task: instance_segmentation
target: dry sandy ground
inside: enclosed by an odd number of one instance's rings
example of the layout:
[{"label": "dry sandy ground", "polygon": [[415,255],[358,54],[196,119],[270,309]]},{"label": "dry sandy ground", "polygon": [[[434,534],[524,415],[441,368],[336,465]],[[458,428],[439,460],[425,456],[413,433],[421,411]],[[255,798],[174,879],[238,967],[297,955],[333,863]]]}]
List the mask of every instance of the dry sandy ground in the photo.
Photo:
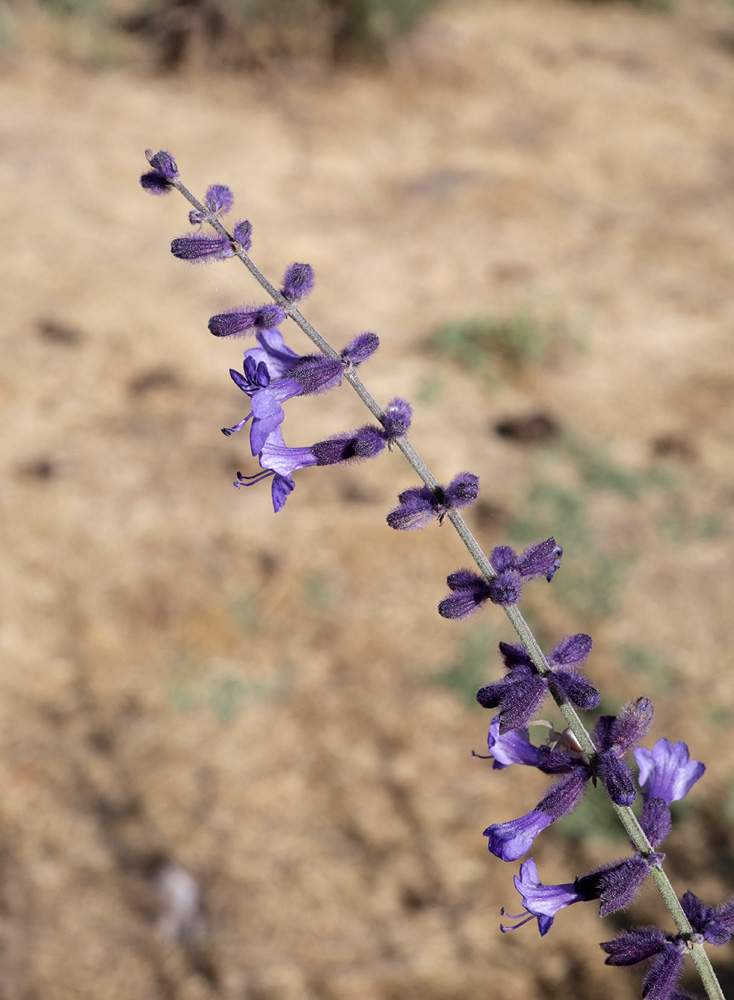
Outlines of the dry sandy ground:
[{"label": "dry sandy ground", "polygon": [[[734,59],[730,10],[684,3],[674,16],[645,15],[632,7],[521,0],[457,5],[434,15],[383,71],[250,79],[158,79],[115,70],[97,74],[39,57],[8,61],[0,71],[1,175],[6,207],[2,261],[2,721],[0,725],[0,996],[5,1000],[254,998],[260,1000],[639,996],[640,973],[606,969],[596,945],[622,927],[660,917],[654,892],[602,927],[591,904],[564,912],[543,941],[532,926],[502,937],[498,909],[519,909],[510,866],[487,855],[482,828],[532,809],[546,783],[536,774],[495,773],[469,755],[485,741],[488,716],[470,707],[472,677],[498,677],[495,641],[511,637],[498,612],[461,626],[437,617],[446,574],[467,562],[450,527],[398,535],[383,522],[397,492],[415,481],[397,453],[355,470],[304,470],[283,513],[273,516],[267,486],[238,492],[230,484],[236,469],[251,470],[244,439],[218,433],[247,412],[226,371],[241,360],[241,345],[211,341],[205,326],[210,313],[260,295],[236,261],[196,270],[171,258],[167,241],[187,228],[182,200],[147,198],[137,185],[146,146],[172,149],[189,187],[228,182],[254,228],[254,259],[276,281],[289,260],[310,260],[319,282],[305,313],[339,347],[361,329],[376,329],[383,344],[363,376],[382,403],[399,393],[415,401],[414,443],[442,481],[466,467],[481,475],[483,500],[468,518],[483,545],[531,542],[552,529],[566,546],[565,565],[551,588],[536,583],[526,606],[545,641],[588,629],[597,644],[588,668],[608,707],[650,692],[658,709],[654,735],[686,740],[709,768],[668,843],[672,879],[718,903],[732,891],[734,468],[731,460],[734,378]],[[428,335],[446,320],[524,310],[567,331],[543,360],[490,382],[427,350]],[[545,881],[564,881],[626,849],[609,831],[602,805],[544,834],[534,852]],[[303,444],[362,422],[365,414],[350,389],[290,404],[288,442]],[[497,435],[497,420],[542,412],[558,423],[560,435],[535,445]],[[718,966],[729,989],[734,982],[731,952],[722,948]],[[435,679],[448,672],[469,698]]]}]

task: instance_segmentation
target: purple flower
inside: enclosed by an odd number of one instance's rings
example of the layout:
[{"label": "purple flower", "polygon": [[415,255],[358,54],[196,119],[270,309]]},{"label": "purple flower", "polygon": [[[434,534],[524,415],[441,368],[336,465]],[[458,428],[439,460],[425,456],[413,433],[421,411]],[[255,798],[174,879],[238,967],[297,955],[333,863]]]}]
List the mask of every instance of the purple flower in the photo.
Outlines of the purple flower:
[{"label": "purple flower", "polygon": [[259,306],[235,308],[211,317],[208,324],[209,331],[216,337],[232,337],[243,336],[254,330],[264,329],[269,330],[277,327],[285,320],[285,311],[275,303],[267,303]]},{"label": "purple flower", "polygon": [[298,301],[307,297],[313,289],[315,281],[313,269],[308,263],[292,263],[285,271],[281,293],[285,298],[292,302]]},{"label": "purple flower", "polygon": [[488,847],[490,852],[504,861],[514,861],[519,859],[531,849],[535,837],[554,821],[553,817],[537,810],[533,810],[517,819],[500,824],[493,824],[486,829],[483,835],[488,837]]},{"label": "purple flower", "polygon": [[359,334],[353,339],[345,350],[341,352],[343,358],[346,362],[356,366],[369,359],[375,352],[379,346],[379,338],[374,332],[366,331]]},{"label": "purple flower", "polygon": [[618,716],[602,716],[597,720],[594,731],[594,740],[599,750],[596,767],[597,774],[609,796],[616,804],[626,806],[631,805],[636,797],[635,785],[631,770],[623,759],[624,755],[646,736],[652,724],[653,718],[653,707],[650,699],[643,697],[623,707]]},{"label": "purple flower", "polygon": [[484,687],[477,693],[477,701],[485,708],[499,707],[500,731],[505,732],[529,721],[546,696],[549,687],[582,709],[591,709],[598,705],[600,697],[595,687],[577,671],[591,650],[592,640],[590,636],[580,633],[565,638],[554,646],[547,660],[553,671],[546,677],[541,677],[524,647],[520,643],[512,644],[500,642],[499,646],[508,674],[504,679]]},{"label": "purple flower", "polygon": [[504,607],[519,603],[523,584],[527,581],[541,575],[546,577],[549,583],[559,566],[563,548],[557,545],[552,537],[543,542],[534,544],[526,549],[518,556],[510,546],[499,546],[493,549],[490,558],[493,567],[497,574],[489,583],[489,600]]},{"label": "purple flower", "polygon": [[673,801],[682,800],[707,769],[702,762],[689,759],[689,749],[683,741],[672,743],[664,737],[658,740],[652,750],[640,747],[634,750],[634,756],[639,768],[638,781],[644,799],[655,798],[662,799],[669,806]]},{"label": "purple flower", "polygon": [[685,945],[681,940],[674,943],[666,943],[659,955],[650,966],[643,983],[642,992],[643,1000],[673,1000],[684,963]]},{"label": "purple flower", "polygon": [[673,744],[665,738],[660,738],[652,749],[638,748],[633,751],[639,768],[638,781],[644,801],[640,823],[654,848],[662,844],[670,831],[671,823],[670,804],[685,797],[690,789],[704,773],[706,767],[703,763],[690,759],[687,745],[682,740]]},{"label": "purple flower", "polygon": [[438,609],[440,616],[449,619],[457,619],[464,618],[474,613],[489,597],[489,582],[482,576],[470,570],[462,569],[448,576],[447,583],[452,593],[439,603]]},{"label": "purple flower", "polygon": [[493,581],[493,593],[489,598],[495,603],[505,605],[518,603],[523,583],[538,576],[545,576],[549,583],[560,566],[560,561],[563,551],[561,546],[556,545],[555,539],[552,537],[544,541],[530,546],[519,555],[510,546],[499,546],[493,549],[490,558],[493,567],[498,575]]},{"label": "purple flower", "polygon": [[226,237],[218,235],[212,235],[202,232],[198,232],[174,239],[171,244],[171,251],[174,256],[180,259],[196,263],[225,259],[234,255],[234,251],[230,242]]},{"label": "purple flower", "polygon": [[252,226],[250,222],[246,220],[241,220],[236,223],[233,229],[233,235],[235,240],[246,253],[250,249],[251,245]]},{"label": "purple flower", "polygon": [[493,709],[499,707],[500,732],[503,733],[528,723],[547,695],[546,681],[534,669],[521,664],[515,667],[501,680],[485,686],[477,692],[477,701],[484,708]]},{"label": "purple flower", "polygon": [[649,698],[643,697],[624,705],[617,716],[600,716],[595,727],[595,741],[604,750],[610,750],[621,756],[635,747],[648,733],[653,721],[653,707]]},{"label": "purple flower", "polygon": [[489,581],[468,570],[462,570],[448,578],[450,588],[456,591],[450,580],[458,581],[461,573],[461,596],[448,596],[439,606],[439,613],[446,618],[461,618],[473,613],[486,599],[502,606],[509,606],[519,603],[524,582],[543,574],[549,582],[560,565],[562,550],[552,537],[545,541],[528,547],[519,557],[510,546],[499,546],[492,550],[491,563],[497,575]]},{"label": "purple flower", "polygon": [[672,819],[670,810],[663,799],[653,797],[645,800],[640,818],[640,824],[652,846],[657,849],[665,840],[671,830]]},{"label": "purple flower", "polygon": [[[206,192],[205,203],[207,208],[212,215],[217,216],[223,215],[230,211],[234,201],[234,197],[230,188],[224,185],[211,185]],[[207,220],[207,216],[196,208],[189,212],[189,220],[192,225],[201,224]]]},{"label": "purple flower", "polygon": [[427,486],[409,489],[399,494],[398,498],[400,506],[388,514],[387,523],[396,530],[413,530],[424,526],[437,517],[440,525],[449,510],[464,508],[474,502],[478,496],[478,476],[468,472],[463,472],[454,477],[448,486],[433,489]]},{"label": "purple flower", "polygon": [[499,718],[497,715],[492,721],[488,736],[488,747],[490,755],[494,758],[493,769],[503,769],[512,764],[519,764],[535,767],[545,773],[554,774],[568,772],[574,768],[579,757],[560,747],[551,748],[546,745],[536,746],[530,742],[527,727],[520,727],[504,733],[500,732]]},{"label": "purple flower", "polygon": [[276,513],[281,510],[289,494],[296,487],[291,473],[307,467],[352,463],[376,456],[387,445],[384,430],[369,424],[358,429],[305,447],[290,447],[285,445],[280,427],[276,428],[268,437],[259,453],[259,458],[262,472],[249,476],[237,473],[236,487],[249,486],[273,476],[272,491],[273,506]]},{"label": "purple flower", "polygon": [[600,902],[600,916],[604,917],[630,905],[647,878],[650,869],[662,861],[663,855],[652,854],[647,857],[636,854],[630,857],[601,866],[590,873],[575,880],[577,890],[585,893],[588,898],[598,898]]},{"label": "purple flower", "polygon": [[323,392],[340,384],[344,368],[341,361],[322,355],[299,355],[288,347],[277,329],[268,329],[257,334],[259,346],[247,349],[244,356],[243,374],[230,368],[230,375],[237,386],[251,398],[251,414],[232,427],[221,429],[227,437],[241,430],[252,417],[250,440],[252,453],[258,455],[268,437],[284,420],[283,403],[294,396]]},{"label": "purple flower", "polygon": [[266,329],[257,334],[258,347],[248,348],[244,353],[244,375],[230,368],[230,375],[237,386],[251,398],[251,414],[233,426],[221,429],[227,437],[243,428],[252,417],[250,440],[252,453],[256,455],[260,452],[267,438],[284,420],[283,403],[294,396],[318,394],[340,385],[346,366],[351,363],[355,340],[341,352],[342,361],[322,354],[299,355],[286,345],[278,329]]},{"label": "purple flower", "polygon": [[395,398],[389,402],[385,410],[382,422],[389,448],[397,438],[402,437],[406,434],[410,426],[412,418],[412,408],[406,400],[399,398]]},{"label": "purple flower", "polygon": [[[540,935],[543,936],[548,933],[558,911],[574,903],[587,901],[591,898],[576,888],[575,883],[544,885],[540,882],[534,858],[530,858],[520,866],[519,875],[514,876],[515,887],[521,896],[524,909],[523,913],[516,916],[506,914],[510,919],[521,921],[513,927],[499,926],[503,933],[509,930],[515,930],[537,917]],[[504,908],[501,913],[505,915]]]},{"label": "purple flower", "polygon": [[531,812],[517,819],[500,824],[492,824],[482,834],[488,838],[488,846],[491,853],[505,861],[517,860],[530,850],[534,839],[540,832],[556,820],[572,812],[583,798],[590,772],[585,765],[579,764],[572,773],[566,775],[553,785],[547,794]]},{"label": "purple flower", "polygon": [[734,932],[734,898],[717,908],[706,906],[693,892],[687,891],[681,899],[681,904],[695,934],[699,935],[708,943],[719,946],[727,943]]},{"label": "purple flower", "polygon": [[622,933],[612,940],[601,943],[600,947],[608,954],[605,965],[616,966],[629,966],[640,962],[659,954],[670,941],[669,936],[656,927],[648,925],[636,928]]},{"label": "purple flower", "polygon": [[[627,966],[652,958],[656,959],[650,967],[643,984],[642,997],[648,1000],[689,1000],[689,994],[676,988],[688,944],[684,935],[670,935],[652,926],[644,926],[623,933],[611,941],[601,943],[601,947],[607,954],[606,965]],[[690,891],[681,898],[681,904],[693,930],[691,940],[695,943],[707,942],[714,945],[726,944],[734,931],[734,899],[717,908],[707,906]],[[649,865],[660,862],[662,855],[652,855],[645,861]]]},{"label": "purple flower", "polygon": [[675,1000],[681,996],[677,989],[677,983],[682,970],[683,958],[686,949],[685,942],[679,937],[672,937],[653,926],[643,926],[621,934],[612,940],[601,944],[601,948],[608,954],[604,964],[615,966],[629,966],[654,957],[643,984],[642,995],[645,1000]]},{"label": "purple flower", "polygon": [[597,775],[613,802],[621,806],[631,806],[636,798],[636,791],[633,776],[627,763],[612,751],[601,750],[598,755],[597,766]]},{"label": "purple flower", "polygon": [[152,169],[141,176],[140,181],[143,188],[151,194],[167,194],[179,176],[176,164],[171,154],[165,151],[160,151],[156,153],[149,149],[144,152]]}]

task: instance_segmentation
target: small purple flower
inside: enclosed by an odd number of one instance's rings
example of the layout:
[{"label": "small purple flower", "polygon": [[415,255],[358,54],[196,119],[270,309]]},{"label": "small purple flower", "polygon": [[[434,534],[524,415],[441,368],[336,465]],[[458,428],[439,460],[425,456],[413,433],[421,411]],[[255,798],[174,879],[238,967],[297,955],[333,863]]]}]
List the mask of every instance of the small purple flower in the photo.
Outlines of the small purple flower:
[{"label": "small purple flower", "polygon": [[204,232],[198,232],[174,239],[171,244],[171,251],[174,256],[180,259],[195,263],[226,259],[234,255],[232,245],[226,237],[218,235],[210,235]]},{"label": "small purple flower", "polygon": [[545,773],[554,774],[568,772],[575,767],[579,757],[559,747],[551,748],[546,745],[536,746],[530,742],[527,727],[520,727],[504,733],[500,732],[499,718],[497,715],[492,721],[488,735],[488,747],[490,755],[494,760],[493,769],[503,769],[512,764],[519,764],[535,767]]},{"label": "small purple flower", "polygon": [[519,555],[510,546],[499,546],[493,549],[490,558],[491,563],[497,574],[490,584],[490,601],[503,606],[519,604],[523,583],[538,576],[545,576],[549,583],[560,566],[560,560],[563,550],[561,546],[556,545],[555,539],[552,537],[542,542],[530,546]]},{"label": "small purple flower", "polygon": [[657,849],[666,839],[672,826],[672,819],[670,809],[662,798],[653,797],[645,799],[640,819],[640,824],[652,846]]},{"label": "small purple flower", "polygon": [[611,941],[603,942],[600,946],[607,954],[606,965],[615,966],[629,966],[647,960],[655,955],[660,954],[670,939],[663,931],[654,926],[649,925],[640,927],[621,933]]},{"label": "small purple flower", "polygon": [[640,822],[653,847],[658,847],[667,838],[671,825],[670,804],[685,797],[705,771],[705,764],[690,759],[687,745],[682,740],[674,744],[665,738],[660,738],[652,749],[638,748],[633,751],[639,768],[638,781],[643,796],[644,804]]},{"label": "small purple flower", "polygon": [[505,732],[528,722],[545,698],[549,687],[554,689],[565,698],[584,710],[597,707],[600,697],[596,689],[578,670],[590,652],[592,645],[592,638],[582,632],[565,638],[554,646],[547,660],[553,672],[546,677],[541,677],[524,647],[520,643],[511,644],[500,642],[499,646],[508,674],[504,679],[484,687],[477,694],[477,701],[485,708],[499,707],[500,731]]},{"label": "small purple flower", "polygon": [[243,428],[252,417],[250,440],[253,456],[260,452],[267,438],[284,420],[283,402],[300,395],[312,395],[327,391],[341,384],[346,365],[352,363],[351,356],[354,341],[341,352],[342,361],[320,354],[299,355],[286,345],[278,329],[266,329],[257,334],[258,347],[248,348],[244,353],[244,375],[232,368],[229,373],[236,385],[251,398],[251,413],[243,420],[231,427],[222,429],[225,435],[229,436]]},{"label": "small purple flower", "polygon": [[140,181],[143,188],[150,193],[158,195],[167,193],[179,176],[176,164],[171,154],[166,151],[160,151],[156,153],[149,149],[144,152],[152,169],[141,176]]},{"label": "small purple flower", "polygon": [[705,763],[690,759],[689,749],[683,741],[672,743],[663,736],[657,741],[652,750],[640,747],[634,750],[634,756],[639,768],[638,781],[644,799],[653,798],[661,798],[668,805],[685,797],[693,786],[702,776],[706,770]]},{"label": "small purple flower", "polygon": [[630,905],[646,880],[650,869],[662,861],[663,855],[652,854],[646,857],[636,853],[630,857],[603,865],[586,875],[576,878],[575,883],[577,890],[583,892],[590,898],[598,898],[600,902],[600,916],[604,917]]},{"label": "small purple flower", "polygon": [[313,269],[308,263],[292,263],[285,271],[281,293],[285,298],[292,302],[298,301],[307,297],[313,289],[315,281]]},{"label": "small purple flower", "polygon": [[230,368],[230,375],[237,386],[251,398],[251,414],[232,427],[222,429],[226,437],[241,430],[252,417],[250,440],[252,454],[259,454],[267,438],[284,420],[283,402],[298,395],[323,392],[341,383],[343,368],[342,362],[321,355],[298,355],[286,346],[278,330],[268,329],[256,335],[260,346],[245,351],[244,374]]},{"label": "small purple flower", "polygon": [[235,240],[246,253],[251,248],[252,224],[247,220],[241,220],[236,223],[233,229],[233,235]]},{"label": "small purple flower", "polygon": [[[521,921],[513,927],[499,926],[503,933],[509,930],[515,930],[537,917],[539,934],[543,936],[548,933],[558,911],[576,902],[584,902],[592,898],[577,889],[575,883],[551,885],[543,885],[540,881],[534,859],[530,858],[520,866],[519,875],[514,876],[515,887],[522,898],[524,912],[516,916],[506,914],[510,919]],[[504,908],[501,913],[505,915]]]},{"label": "small purple flower", "polygon": [[365,425],[355,431],[342,435],[338,435],[326,440],[318,442],[312,446],[312,450],[317,460],[316,464],[321,466],[337,464],[351,464],[374,457],[384,449],[388,440],[383,429],[370,425]]},{"label": "small purple flower", "polygon": [[554,817],[535,809],[517,819],[500,824],[493,824],[486,829],[483,835],[488,837],[488,847],[490,852],[504,861],[514,861],[519,859],[531,849],[535,837],[554,821]]},{"label": "small purple flower", "polygon": [[285,445],[279,426],[267,438],[259,454],[262,472],[249,476],[237,473],[236,487],[249,486],[273,476],[272,491],[273,505],[276,513],[281,510],[289,494],[296,487],[291,473],[307,467],[354,463],[375,456],[385,448],[386,440],[383,429],[370,425],[365,425],[357,430],[303,447],[290,447]]},{"label": "small purple flower", "polygon": [[636,792],[634,780],[629,766],[615,752],[602,750],[598,753],[597,770],[597,775],[613,802],[621,806],[631,806],[636,798]]},{"label": "small purple flower", "polygon": [[456,475],[448,486],[432,489],[427,486],[409,489],[399,494],[398,498],[400,506],[388,514],[387,523],[396,530],[412,530],[422,527],[437,518],[440,525],[449,510],[467,507],[477,499],[479,491],[479,478],[470,472],[463,472]]},{"label": "small purple flower", "polygon": [[545,679],[539,675],[535,669],[521,664],[509,671],[506,677],[501,680],[485,686],[477,692],[477,701],[484,708],[492,709],[499,708],[500,732],[505,733],[525,724],[530,720],[544,700],[548,691]]},{"label": "small purple flower", "polygon": [[561,778],[531,812],[517,819],[500,824],[492,824],[482,834],[488,838],[488,846],[491,853],[505,861],[517,860],[530,850],[534,839],[540,832],[552,823],[573,811],[584,796],[591,771],[580,762],[572,772]]},{"label": "small purple flower", "polygon": [[683,941],[669,942],[664,946],[660,954],[650,966],[643,982],[642,993],[643,1000],[673,1000],[683,967],[685,951],[685,945]]},{"label": "small purple flower", "polygon": [[396,439],[405,436],[410,426],[412,418],[412,408],[406,400],[400,398],[396,398],[389,402],[385,410],[382,422],[389,449]]},{"label": "small purple flower", "polygon": [[[234,197],[230,188],[224,185],[211,185],[206,192],[205,203],[207,208],[212,215],[217,216],[223,215],[230,211],[234,201]],[[201,224],[207,220],[207,216],[196,208],[189,212],[189,220],[192,225]]]},{"label": "small purple flower", "polygon": [[452,593],[439,603],[438,609],[440,616],[449,619],[457,619],[464,618],[474,613],[489,597],[489,582],[482,576],[470,570],[462,569],[448,576],[447,583]]},{"label": "small purple flower", "polygon": [[520,599],[523,583],[542,574],[550,581],[559,565],[562,548],[555,543],[555,539],[551,537],[545,541],[528,547],[519,557],[510,546],[499,546],[492,550],[491,563],[497,574],[493,579],[487,580],[470,571],[462,570],[448,578],[449,588],[455,591],[460,588],[453,586],[451,581],[460,582],[461,595],[449,595],[439,606],[439,613],[446,618],[461,618],[473,613],[486,599],[502,606],[516,605]]},{"label": "small purple flower", "polygon": [[357,335],[341,353],[342,358],[348,363],[357,366],[370,358],[379,347],[379,338],[374,332],[366,331]]},{"label": "small purple flower", "polygon": [[711,907],[705,904],[689,890],[681,899],[681,904],[695,934],[700,935],[706,942],[718,946],[726,944],[734,931],[734,898],[719,907]]},{"label": "small purple flower", "polygon": [[234,337],[243,336],[255,330],[270,330],[278,327],[285,320],[285,311],[275,303],[267,303],[263,305],[231,309],[211,317],[208,324],[209,331],[216,337]]},{"label": "small purple flower", "polygon": [[624,706],[618,716],[600,716],[596,723],[594,731],[594,740],[598,748],[597,773],[607,793],[617,805],[630,806],[636,798],[635,785],[631,770],[622,758],[644,738],[652,725],[653,717],[653,707],[649,698],[643,697]]}]

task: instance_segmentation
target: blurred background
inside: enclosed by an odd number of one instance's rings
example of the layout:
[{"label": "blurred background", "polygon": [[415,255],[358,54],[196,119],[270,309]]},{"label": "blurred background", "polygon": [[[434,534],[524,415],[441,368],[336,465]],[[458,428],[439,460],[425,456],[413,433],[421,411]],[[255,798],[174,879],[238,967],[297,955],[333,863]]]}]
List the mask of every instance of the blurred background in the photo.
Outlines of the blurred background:
[{"label": "blurred background", "polygon": [[[417,482],[398,452],[357,468],[303,471],[284,511],[273,516],[268,485],[234,491],[234,473],[256,471],[243,436],[225,439],[219,431],[247,414],[247,400],[228,379],[244,345],[213,340],[205,327],[210,314],[263,296],[237,261],[193,269],[170,256],[169,239],[190,230],[182,198],[150,199],[138,186],[146,147],[170,149],[194,192],[225,182],[254,229],[253,258],[276,283],[290,261],[310,261],[318,281],[304,314],[339,348],[368,328],[383,340],[362,376],[380,402],[404,394],[415,406],[412,440],[441,482],[466,468],[481,476],[482,496],[467,518],[482,545],[525,545],[553,533],[566,549],[561,573],[528,589],[523,609],[546,645],[579,630],[596,639],[587,673],[603,691],[605,711],[646,693],[656,704],[655,738],[684,739],[709,770],[677,812],[667,860],[673,883],[718,904],[732,893],[733,756],[734,434],[734,9],[718,0],[655,4],[538,0],[433,3],[392,0],[14,0],[0,8],[0,174],[6,202],[2,264],[2,685],[0,743],[0,993],[3,1000],[241,1000],[463,1000],[470,997],[638,998],[641,971],[607,969],[597,945],[624,927],[667,919],[650,888],[630,912],[600,923],[593,904],[563,912],[543,941],[534,924],[502,937],[499,909],[520,910],[511,866],[488,855],[482,829],[531,810],[548,783],[539,773],[495,772],[481,759],[490,716],[473,705],[477,687],[501,675],[496,642],[513,639],[501,611],[489,607],[469,623],[444,622],[435,612],[448,574],[469,562],[449,525],[400,534],[384,524],[398,492]],[[544,882],[565,882],[628,849],[601,794],[592,789],[584,807],[539,838],[534,854]],[[289,444],[306,444],[365,421],[363,407],[347,386],[325,397],[292,401],[285,426]],[[725,988],[734,989],[731,949],[713,955]],[[296,350],[309,349],[297,330],[286,331]]]}]

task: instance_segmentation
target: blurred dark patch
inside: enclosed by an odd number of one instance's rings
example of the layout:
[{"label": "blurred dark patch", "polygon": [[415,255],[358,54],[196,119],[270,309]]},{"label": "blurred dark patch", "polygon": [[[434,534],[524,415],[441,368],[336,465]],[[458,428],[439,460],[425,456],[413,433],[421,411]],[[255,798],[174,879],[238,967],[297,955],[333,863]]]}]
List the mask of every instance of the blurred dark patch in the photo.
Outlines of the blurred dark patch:
[{"label": "blurred dark patch", "polygon": [[531,264],[521,261],[505,261],[497,264],[494,268],[494,275],[498,281],[505,282],[521,282],[529,280],[533,276],[534,270]]},{"label": "blurred dark patch", "polygon": [[339,489],[339,496],[344,502],[352,504],[373,504],[377,501],[375,491],[360,484],[358,480],[345,480],[341,482]]},{"label": "blurred dark patch", "polygon": [[67,346],[74,346],[80,343],[82,339],[82,335],[77,329],[66,324],[49,318],[41,318],[37,324],[37,329],[40,336],[44,339],[57,344]]},{"label": "blurred dark patch", "polygon": [[654,456],[664,458],[672,458],[687,462],[692,462],[696,460],[698,455],[695,447],[689,438],[671,433],[654,437],[651,442],[651,449]]},{"label": "blurred dark patch", "polygon": [[[631,6],[650,11],[667,12],[672,11],[675,6],[675,0],[626,0],[626,3]],[[617,0],[577,0],[578,3],[600,6],[611,6],[619,1]]]},{"label": "blurred dark patch", "polygon": [[155,391],[174,389],[180,387],[180,381],[176,371],[167,367],[159,367],[140,372],[128,381],[128,392],[134,396],[142,396]]},{"label": "blurred dark patch", "polygon": [[715,44],[721,49],[730,55],[734,55],[734,30],[721,30],[714,35]]},{"label": "blurred dark patch", "polygon": [[409,30],[439,0],[249,0],[153,0],[121,20],[120,24],[127,31],[141,38],[151,51],[158,67],[165,71],[179,70],[190,64],[215,66],[221,70],[257,70],[276,63],[282,67],[290,61],[314,60],[332,64],[360,61],[383,62],[392,41]]},{"label": "blurred dark patch", "polygon": [[429,905],[431,905],[433,901],[427,898],[426,894],[410,886],[405,886],[402,891],[401,900],[401,904],[406,910],[413,911],[418,911],[424,909]]},{"label": "blurred dark patch", "polygon": [[46,457],[39,457],[21,465],[18,470],[19,475],[23,478],[31,479],[41,481],[48,481],[57,474],[57,467],[52,460]]},{"label": "blurred dark patch", "polygon": [[476,171],[455,169],[431,172],[406,182],[403,187],[404,194],[409,197],[440,197],[448,194],[457,188],[472,184],[476,184],[488,180],[484,175]]},{"label": "blurred dark patch", "polygon": [[495,433],[499,436],[520,443],[537,443],[559,436],[559,426],[557,421],[547,414],[540,412],[524,416],[503,418],[494,425]]},{"label": "blurred dark patch", "polygon": [[483,499],[479,499],[472,508],[472,518],[478,525],[481,529],[496,528],[506,523],[508,516],[508,512],[503,506],[495,504],[488,500]]},{"label": "blurred dark patch", "polygon": [[258,552],[256,557],[265,582],[271,578],[278,570],[283,559],[278,554],[264,550]]},{"label": "blurred dark patch", "polygon": [[114,734],[108,729],[99,727],[90,729],[87,735],[87,739],[90,746],[94,751],[103,755],[108,755],[113,752],[115,745]]}]

